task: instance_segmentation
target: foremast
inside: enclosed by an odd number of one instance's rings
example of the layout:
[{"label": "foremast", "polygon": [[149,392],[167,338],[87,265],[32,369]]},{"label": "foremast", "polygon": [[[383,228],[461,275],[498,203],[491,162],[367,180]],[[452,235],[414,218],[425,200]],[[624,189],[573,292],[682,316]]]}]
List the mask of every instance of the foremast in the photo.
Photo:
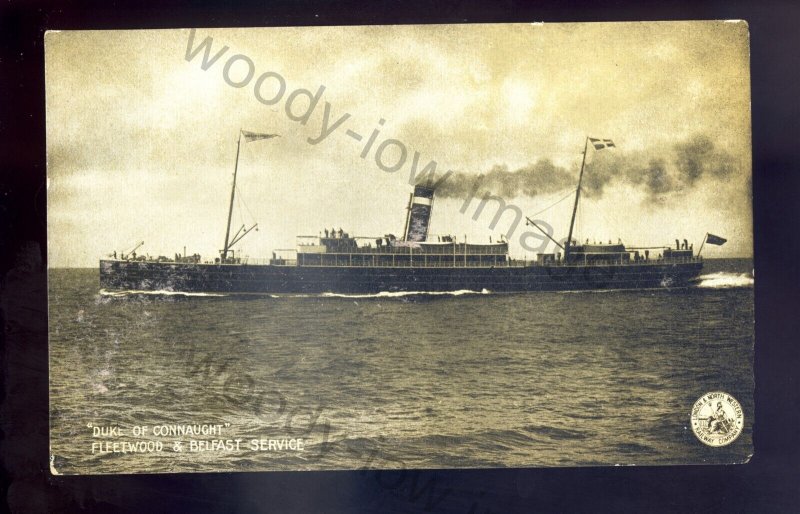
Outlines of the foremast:
[{"label": "foremast", "polygon": [[233,178],[233,182],[231,190],[229,210],[226,228],[225,241],[221,256],[223,261],[227,258],[227,254],[230,247],[229,240],[234,202],[239,159],[242,131],[240,128],[237,144],[237,148]]},{"label": "foremast", "polygon": [[224,264],[231,248],[251,231],[257,228],[257,222],[248,228],[244,225],[234,234],[232,238],[230,237],[232,218],[232,213],[234,204],[237,178],[242,136],[244,136],[246,142],[250,142],[265,139],[269,139],[280,136],[276,134],[270,134],[256,133],[243,130],[240,128],[238,140],[232,186],[231,191],[229,208],[224,245],[221,251],[221,260]]}]

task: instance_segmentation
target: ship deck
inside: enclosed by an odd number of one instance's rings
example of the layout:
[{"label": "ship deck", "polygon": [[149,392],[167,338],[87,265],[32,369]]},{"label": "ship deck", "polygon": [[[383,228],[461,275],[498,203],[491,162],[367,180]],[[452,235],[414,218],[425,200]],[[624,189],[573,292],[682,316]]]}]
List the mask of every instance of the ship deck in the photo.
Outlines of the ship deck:
[{"label": "ship deck", "polygon": [[589,262],[585,261],[568,262],[561,260],[543,262],[534,260],[518,259],[508,259],[494,262],[465,260],[463,255],[456,255],[454,259],[443,262],[429,262],[421,255],[416,259],[399,259],[391,263],[373,264],[351,258],[356,254],[330,254],[339,256],[330,262],[323,264],[312,264],[292,259],[243,258],[238,263],[216,263],[212,262],[188,263],[172,261],[106,259],[102,262],[135,263],[186,266],[204,266],[233,268],[252,267],[312,268],[429,268],[522,268],[526,267],[549,268],[584,268],[632,266],[660,266],[703,262],[703,257],[679,257],[655,259],[625,260],[625,259]]}]

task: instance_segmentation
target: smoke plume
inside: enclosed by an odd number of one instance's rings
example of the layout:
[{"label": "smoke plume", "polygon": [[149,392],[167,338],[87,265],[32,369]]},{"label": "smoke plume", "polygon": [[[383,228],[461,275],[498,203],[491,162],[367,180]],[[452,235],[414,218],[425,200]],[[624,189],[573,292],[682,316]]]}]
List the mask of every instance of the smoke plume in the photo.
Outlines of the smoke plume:
[{"label": "smoke plume", "polygon": [[559,166],[554,165],[549,159],[541,159],[535,163],[512,171],[505,165],[495,165],[487,172],[479,175],[460,173],[453,174],[436,187],[436,195],[440,197],[466,197],[475,186],[478,180],[478,194],[490,193],[506,198],[511,198],[521,196],[535,197],[543,194],[547,194],[564,189],[575,183],[576,175]]},{"label": "smoke plume", "polygon": [[[720,181],[729,177],[736,169],[736,160],[725,150],[717,148],[710,138],[704,135],[696,135],[671,147],[653,148],[643,151],[608,150],[594,151],[584,173],[582,191],[588,197],[601,197],[607,187],[617,184],[632,186],[642,191],[649,202],[664,204],[678,193],[687,192],[705,181]],[[489,171],[477,175],[472,173],[454,173],[436,187],[436,196],[448,198],[466,198],[474,189],[476,197],[491,194],[506,198],[539,196],[566,190],[577,185],[579,171],[577,162],[571,170],[555,165],[548,159],[540,159],[536,163],[511,171],[507,165],[495,165]]]}]

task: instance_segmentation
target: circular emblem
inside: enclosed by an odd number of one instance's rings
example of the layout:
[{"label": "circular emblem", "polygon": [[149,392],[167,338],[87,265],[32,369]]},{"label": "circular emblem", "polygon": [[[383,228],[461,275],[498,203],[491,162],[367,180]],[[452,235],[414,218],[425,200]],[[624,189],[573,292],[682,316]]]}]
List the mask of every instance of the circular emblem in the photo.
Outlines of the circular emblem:
[{"label": "circular emblem", "polygon": [[711,392],[705,394],[696,401],[691,412],[691,423],[693,432],[700,441],[707,445],[714,447],[725,446],[732,443],[741,433],[745,422],[741,405],[733,396],[723,392]]}]

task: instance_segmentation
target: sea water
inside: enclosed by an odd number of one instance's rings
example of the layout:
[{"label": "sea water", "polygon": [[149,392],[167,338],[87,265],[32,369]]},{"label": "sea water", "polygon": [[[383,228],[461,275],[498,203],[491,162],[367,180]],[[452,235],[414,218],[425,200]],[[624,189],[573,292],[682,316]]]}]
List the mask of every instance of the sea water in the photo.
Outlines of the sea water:
[{"label": "sea water", "polygon": [[[55,269],[48,272],[50,369],[51,447],[54,470],[65,473],[102,473],[391,468],[507,467],[745,462],[751,453],[753,409],[753,277],[751,260],[707,260],[702,277],[686,288],[622,291],[497,294],[487,290],[428,293],[382,293],[374,295],[233,295],[171,292],[103,291],[96,269]],[[733,444],[722,448],[707,448],[694,437],[689,421],[692,405],[704,392],[723,391],[736,397],[745,411],[744,432]],[[190,425],[221,426],[219,435],[162,437],[162,431]],[[121,436],[94,436],[93,428],[119,427]],[[240,449],[225,445],[238,438]]]}]

